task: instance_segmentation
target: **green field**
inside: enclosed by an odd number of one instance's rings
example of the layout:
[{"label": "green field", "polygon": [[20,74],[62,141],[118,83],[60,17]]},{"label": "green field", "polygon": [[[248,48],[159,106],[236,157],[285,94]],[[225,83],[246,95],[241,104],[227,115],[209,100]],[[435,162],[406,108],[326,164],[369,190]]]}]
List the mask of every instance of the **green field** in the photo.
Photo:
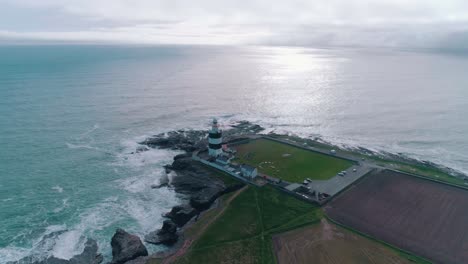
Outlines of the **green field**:
[{"label": "green field", "polygon": [[[283,193],[270,186],[258,187],[250,186],[245,190],[230,203],[226,210],[216,221],[212,223],[186,253],[177,259],[175,263],[182,264],[238,263],[247,264],[257,263],[262,264],[268,264],[277,262],[273,249],[272,236],[278,234],[303,227],[318,224],[324,216],[320,208]],[[381,242],[372,240],[376,243],[388,247],[398,253],[401,257],[415,263],[427,264],[424,260],[410,254],[405,253]]]},{"label": "green field", "polygon": [[176,263],[276,263],[272,248],[271,238],[272,234],[289,230],[310,224],[319,222],[322,217],[322,212],[319,208],[282,193],[271,187],[266,186],[261,188],[251,186],[233,200],[222,216],[210,226],[185,256],[179,259]]},{"label": "green field", "polygon": [[240,163],[245,163],[257,167],[260,172],[290,182],[302,182],[307,178],[319,180],[326,180],[331,178],[341,171],[345,170],[354,164],[349,161],[322,154],[266,139],[258,139],[245,144],[235,146],[237,153],[235,162]]},{"label": "green field", "polygon": [[382,157],[378,155],[371,155],[345,149],[340,149],[339,147],[323,143],[310,139],[305,139],[293,136],[276,136],[280,139],[288,139],[298,144],[306,143],[307,145],[327,152],[333,149],[338,150],[342,153],[353,156],[357,160],[363,159],[370,160],[376,163],[377,165],[389,167],[393,169],[415,174],[456,185],[466,188],[468,188],[468,182],[454,176],[436,167],[421,163],[401,160],[396,160],[390,157]]}]

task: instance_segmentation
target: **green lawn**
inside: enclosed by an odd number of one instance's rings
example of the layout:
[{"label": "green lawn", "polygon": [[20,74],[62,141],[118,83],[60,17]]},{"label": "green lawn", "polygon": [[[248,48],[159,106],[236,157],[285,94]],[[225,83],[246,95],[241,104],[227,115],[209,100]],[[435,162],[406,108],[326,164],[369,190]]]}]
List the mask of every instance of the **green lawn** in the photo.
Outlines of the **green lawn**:
[{"label": "green lawn", "polygon": [[388,157],[384,158],[376,155],[369,155],[345,149],[341,149],[337,146],[326,144],[310,139],[304,139],[299,137],[291,136],[276,136],[277,138],[282,139],[288,139],[299,144],[305,142],[308,144],[306,145],[325,151],[329,151],[332,149],[339,150],[339,152],[354,156],[355,159],[359,159],[363,158],[374,162],[379,165],[384,166],[391,166],[391,168],[423,176],[463,187],[468,189],[468,183],[462,179],[453,176],[436,167],[420,163],[420,164],[415,163],[415,162],[398,160]]},{"label": "green lawn", "polygon": [[307,178],[321,180],[325,180],[331,178],[341,171],[346,169],[353,165],[353,162],[306,150],[285,144],[266,139],[258,139],[245,144],[235,146],[237,153],[235,162],[244,163],[257,167],[261,173],[265,174],[291,182],[302,182]]},{"label": "green lawn", "polygon": [[272,234],[319,222],[323,215],[321,210],[317,207],[287,195],[269,186],[265,186],[261,188],[251,186],[233,200],[222,216],[208,228],[187,254],[176,262],[179,263],[276,263],[272,248],[271,238]]},{"label": "green lawn", "polygon": [[[219,219],[214,223],[210,227],[195,245],[195,248],[205,247],[224,242],[239,240],[252,237],[259,233],[261,229],[257,207],[255,200],[256,193],[252,188],[245,191],[238,197],[232,201],[229,207]],[[236,223],[244,223],[242,224],[234,224]]]},{"label": "green lawn", "polygon": [[[258,187],[250,186],[232,201],[227,209],[205,232],[194,244],[185,255],[176,260],[176,264],[200,264],[235,263],[250,264],[254,263],[265,264],[276,263],[276,258],[273,251],[272,235],[299,228],[305,226],[319,223],[324,216],[320,208],[287,195],[270,186]],[[397,249],[384,243],[397,252],[404,258],[419,264],[428,264],[425,260]],[[372,239],[378,243],[383,242]],[[354,231],[358,234],[363,235],[358,232]]]}]

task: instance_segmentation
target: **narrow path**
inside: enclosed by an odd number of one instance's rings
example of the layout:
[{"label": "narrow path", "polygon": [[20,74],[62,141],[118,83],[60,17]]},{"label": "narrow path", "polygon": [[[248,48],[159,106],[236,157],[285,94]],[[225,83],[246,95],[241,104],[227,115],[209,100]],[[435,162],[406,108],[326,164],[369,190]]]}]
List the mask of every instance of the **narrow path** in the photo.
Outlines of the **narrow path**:
[{"label": "narrow path", "polygon": [[263,253],[264,247],[264,242],[265,244],[264,237],[264,227],[262,214],[262,210],[261,210],[258,198],[258,192],[255,192],[256,207],[257,209],[258,216],[260,220],[261,234],[260,232],[261,239],[261,243],[260,258],[263,263],[263,259],[264,251]]},{"label": "narrow path", "polygon": [[173,263],[176,259],[185,254],[190,247],[193,243],[195,241],[205,232],[207,228],[223,214],[228,207],[229,204],[241,193],[249,186],[247,185],[237,191],[230,197],[226,200],[222,206],[222,208],[215,216],[208,219],[201,229],[192,237],[191,238],[186,240],[180,249],[175,252],[174,254],[162,261],[162,264],[168,264]]}]

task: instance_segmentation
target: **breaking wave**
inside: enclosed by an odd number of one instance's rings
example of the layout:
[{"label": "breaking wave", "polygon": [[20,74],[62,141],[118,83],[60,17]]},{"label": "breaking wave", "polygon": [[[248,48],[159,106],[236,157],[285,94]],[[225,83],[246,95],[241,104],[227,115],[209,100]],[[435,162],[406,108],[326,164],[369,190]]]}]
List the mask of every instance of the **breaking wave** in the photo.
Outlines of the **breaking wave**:
[{"label": "breaking wave", "polygon": [[[121,227],[141,237],[159,227],[163,220],[162,214],[168,211],[174,206],[180,203],[180,199],[173,190],[166,187],[152,190],[151,185],[158,183],[160,178],[164,175],[165,171],[162,166],[171,162],[173,156],[181,152],[167,150],[153,149],[143,149],[137,142],[147,137],[144,136],[129,140],[123,140],[119,149],[114,152],[114,161],[108,165],[122,176],[118,179],[107,184],[114,190],[111,195],[107,196],[93,206],[80,213],[77,217],[78,221],[74,224],[67,220],[65,225],[52,225],[47,227],[44,232],[34,239],[29,247],[8,246],[0,249],[0,263],[4,264],[10,261],[16,261],[30,256],[31,260],[41,260],[51,256],[64,259],[68,259],[82,252],[87,238],[92,238],[97,240],[100,250],[106,259],[110,261],[110,240],[116,227]],[[55,213],[60,213],[70,206],[73,201],[68,197],[61,200],[61,205],[51,211]],[[60,194],[64,193],[63,187],[57,185],[50,188]],[[148,248],[157,251],[163,248],[152,246]]]}]

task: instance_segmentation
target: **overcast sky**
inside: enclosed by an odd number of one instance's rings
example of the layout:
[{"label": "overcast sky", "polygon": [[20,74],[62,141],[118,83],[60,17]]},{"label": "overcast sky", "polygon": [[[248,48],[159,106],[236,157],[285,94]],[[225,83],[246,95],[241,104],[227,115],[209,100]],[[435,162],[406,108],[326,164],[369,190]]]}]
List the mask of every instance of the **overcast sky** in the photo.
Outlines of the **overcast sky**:
[{"label": "overcast sky", "polygon": [[422,48],[468,48],[468,0],[462,0],[276,0],[233,0],[229,1],[217,0],[0,0],[0,42],[36,42],[40,41],[73,43],[88,42],[151,44],[257,44],[280,45],[325,46],[356,46]]}]

